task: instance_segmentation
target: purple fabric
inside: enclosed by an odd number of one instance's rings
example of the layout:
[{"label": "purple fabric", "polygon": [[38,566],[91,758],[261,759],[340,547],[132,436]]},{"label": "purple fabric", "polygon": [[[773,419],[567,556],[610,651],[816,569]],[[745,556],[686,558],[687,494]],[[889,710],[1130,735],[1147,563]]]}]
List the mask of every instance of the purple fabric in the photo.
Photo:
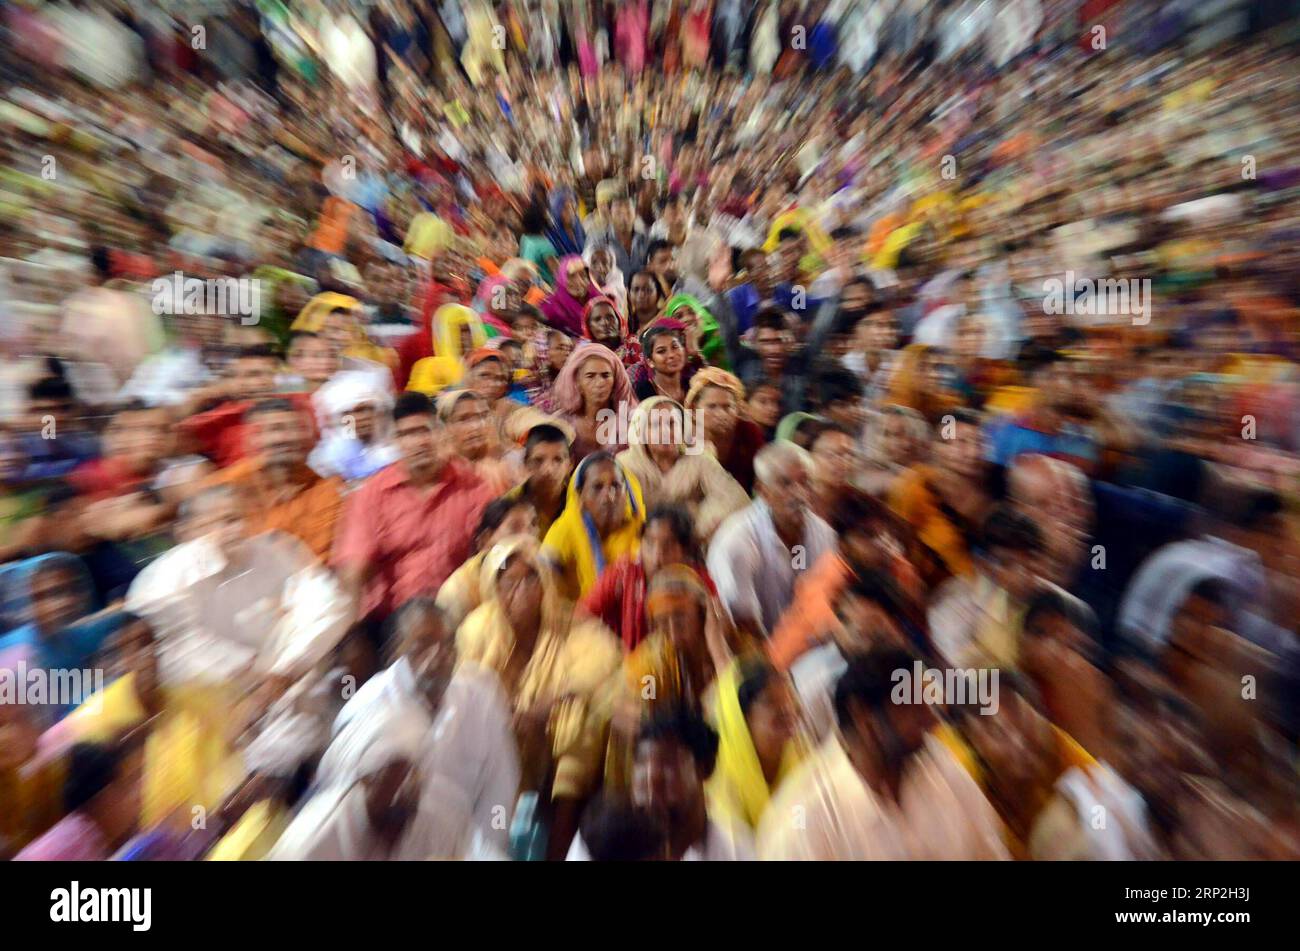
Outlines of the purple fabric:
[{"label": "purple fabric", "polygon": [[94,822],[80,812],[72,812],[17,854],[14,861],[106,861],[110,856],[102,834]]}]

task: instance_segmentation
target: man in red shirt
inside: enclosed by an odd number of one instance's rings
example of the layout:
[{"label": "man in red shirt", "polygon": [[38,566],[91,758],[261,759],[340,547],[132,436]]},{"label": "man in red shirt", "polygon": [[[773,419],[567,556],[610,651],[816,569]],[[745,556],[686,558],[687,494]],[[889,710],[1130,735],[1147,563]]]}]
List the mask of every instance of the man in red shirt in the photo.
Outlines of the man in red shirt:
[{"label": "man in red shirt", "polygon": [[397,608],[418,594],[434,597],[448,576],[472,553],[473,533],[485,506],[495,497],[493,491],[466,462],[457,457],[430,400],[422,394],[408,391],[399,398],[393,410],[396,438],[403,458],[373,475],[349,497],[334,550],[333,565],[358,607],[358,617],[372,632]]}]

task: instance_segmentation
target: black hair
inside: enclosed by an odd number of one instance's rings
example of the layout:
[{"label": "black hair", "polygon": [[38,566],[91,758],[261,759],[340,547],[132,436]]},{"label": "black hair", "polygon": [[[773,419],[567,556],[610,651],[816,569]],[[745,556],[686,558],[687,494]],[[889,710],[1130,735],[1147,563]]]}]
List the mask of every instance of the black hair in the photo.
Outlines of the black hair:
[{"label": "black hair", "polygon": [[813,384],[817,406],[824,407],[830,403],[848,401],[860,401],[866,390],[861,379],[857,374],[846,368],[836,368],[832,367],[825,370],[814,379]]},{"label": "black hair", "polygon": [[836,684],[834,702],[837,723],[841,728],[852,727],[852,708],[856,705],[864,705],[876,712],[890,704],[896,670],[912,671],[919,658],[911,652],[895,647],[879,647],[866,652],[849,656],[846,668]]},{"label": "black hair", "polygon": [[652,259],[656,253],[666,249],[672,250],[673,246],[670,242],[664,239],[654,239],[648,242],[645,259],[648,261]]},{"label": "black hair", "polygon": [[660,815],[638,807],[621,796],[605,793],[593,801],[586,810],[580,825],[580,834],[592,861],[650,861],[666,855],[669,841],[668,829]]},{"label": "black hair", "polygon": [[655,274],[645,268],[641,268],[632,272],[627,278],[626,287],[630,290],[633,280],[639,275],[643,275],[649,280],[655,291],[656,297],[663,300],[663,293]]},{"label": "black hair", "polygon": [[1040,617],[1061,617],[1090,638],[1097,638],[1097,623],[1094,615],[1085,605],[1060,591],[1048,588],[1035,593],[1030,599],[1026,608],[1021,625],[1022,629],[1027,637],[1036,637],[1034,622]]},{"label": "black hair", "polygon": [[840,498],[831,512],[829,521],[837,536],[877,523],[893,526],[895,521],[888,509],[881,501],[866,493],[858,491],[851,491]]},{"label": "black hair", "polygon": [[674,741],[690,751],[697,765],[699,776],[703,781],[711,775],[715,767],[719,741],[718,733],[693,709],[678,706],[655,714],[641,724],[637,736],[637,749],[644,743],[662,740]]},{"label": "black hair", "polygon": [[143,736],[137,733],[120,736],[112,741],[101,743],[77,743],[71,748],[67,762],[67,770],[63,787],[63,810],[69,813],[80,809],[92,801],[116,779],[127,756],[138,748]]},{"label": "black hair", "polygon": [[601,450],[590,454],[586,457],[576,471],[576,489],[580,493],[584,487],[588,474],[599,464],[607,462],[614,466],[616,472],[621,471],[613,454],[607,451]]},{"label": "black hair", "polygon": [[299,413],[297,408],[289,399],[275,397],[260,400],[247,409],[242,416],[246,421],[256,416],[272,413]]},{"label": "black hair", "polygon": [[778,244],[788,240],[799,240],[803,238],[803,232],[796,228],[790,227],[784,227],[778,232],[777,239]]},{"label": "black hair", "polygon": [[1034,520],[1006,504],[999,504],[986,517],[981,527],[980,547],[986,554],[996,549],[1007,549],[1018,552],[1036,552],[1043,548],[1042,532]]},{"label": "black hair", "polygon": [[655,520],[665,522],[669,527],[675,539],[684,550],[699,560],[699,544],[689,512],[681,506],[670,504],[660,504],[650,509],[642,526],[642,535]]},{"label": "black hair", "polygon": [[241,347],[235,355],[235,360],[246,359],[279,359],[278,355],[272,345],[264,343]]},{"label": "black hair", "polygon": [[302,339],[317,339],[321,336],[317,332],[305,330],[296,330],[289,333],[289,345],[291,346],[296,342]]},{"label": "black hair", "polygon": [[829,238],[833,241],[837,241],[853,239],[859,235],[859,231],[854,227],[845,225],[834,228],[829,234]]},{"label": "black hair", "polygon": [[560,428],[547,422],[535,426],[530,429],[524,445],[524,459],[528,457],[535,446],[539,444],[563,444],[568,448],[569,442],[568,438]]},{"label": "black hair", "polygon": [[68,401],[73,399],[73,393],[70,384],[64,379],[60,377],[45,377],[31,384],[28,388],[28,397],[32,400],[47,400]]},{"label": "black hair", "polygon": [[904,597],[895,583],[887,575],[875,570],[865,570],[854,574],[842,590],[837,600],[851,597],[866,600],[879,606],[892,616],[903,618],[908,614],[904,607]]},{"label": "black hair", "polygon": [[541,311],[534,305],[530,303],[524,302],[520,306],[516,312],[509,317],[509,321],[512,326],[524,318],[531,318],[540,323],[545,323],[545,318]]},{"label": "black hair", "polygon": [[758,312],[754,320],[754,327],[756,331],[760,329],[774,329],[784,332],[788,330],[785,314],[777,308],[769,307]]},{"label": "black hair", "polygon": [[395,402],[392,412],[394,422],[411,416],[426,415],[436,419],[436,413],[433,403],[427,395],[414,391],[405,391]]},{"label": "black hair", "polygon": [[527,207],[521,215],[521,229],[525,235],[540,235],[545,232],[547,225],[547,212],[537,205],[533,204]]},{"label": "black hair", "polygon": [[506,495],[492,500],[484,508],[473,536],[476,542],[484,536],[495,531],[499,528],[514,509],[525,506],[532,507],[532,502],[521,496]]},{"label": "black hair", "polygon": [[769,662],[760,657],[751,657],[739,662],[737,696],[742,713],[747,716],[750,709],[767,688],[777,677],[776,671]]}]

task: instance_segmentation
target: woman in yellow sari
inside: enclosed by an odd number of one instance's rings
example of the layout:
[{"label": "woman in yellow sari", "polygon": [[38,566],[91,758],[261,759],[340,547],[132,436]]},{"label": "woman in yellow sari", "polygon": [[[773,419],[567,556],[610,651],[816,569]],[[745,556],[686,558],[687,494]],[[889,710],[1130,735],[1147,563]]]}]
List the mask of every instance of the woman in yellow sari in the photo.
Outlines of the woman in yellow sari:
[{"label": "woman in yellow sari", "polygon": [[468,306],[453,303],[441,306],[433,315],[434,356],[419,359],[412,368],[406,388],[433,396],[447,387],[461,381],[465,372],[464,358],[470,353],[485,345],[487,340],[486,330],[480,316]]},{"label": "woman in yellow sari", "polygon": [[596,452],[584,459],[574,471],[567,488],[565,507],[546,534],[543,544],[544,555],[558,572],[561,593],[575,601],[590,591],[604,567],[622,556],[634,556],[640,548],[641,526],[645,519],[645,507],[640,486],[635,478],[608,452]]},{"label": "woman in yellow sari", "polygon": [[799,764],[808,747],[799,732],[794,696],[789,682],[763,659],[756,657],[737,658],[718,676],[710,718],[719,735],[717,764],[705,788],[710,815],[716,821],[724,815],[755,829],[775,789]]},{"label": "woman in yellow sari", "polygon": [[243,759],[235,749],[232,728],[240,718],[231,716],[232,694],[217,687],[194,686],[164,687],[159,682],[157,647],[153,631],[145,620],[128,615],[113,638],[112,648],[119,674],[102,692],[90,698],[42,736],[40,760],[58,759],[76,742],[106,742],[142,724],[146,723],[141,828],[147,830],[163,826],[179,836],[192,831],[197,808],[212,814],[245,776]]},{"label": "woman in yellow sari", "polygon": [[549,567],[540,557],[537,539],[523,534],[497,543],[484,558],[480,586],[485,601],[464,620],[456,634],[459,661],[487,667],[498,674],[515,710],[515,728],[522,773],[521,790],[541,792],[552,854],[564,854],[574,833],[581,804],[599,783],[606,742],[606,732],[622,660],[621,646],[612,633],[595,619],[574,616],[572,603],[561,595]]},{"label": "woman in yellow sari", "polygon": [[317,334],[337,346],[341,357],[370,362],[389,368],[395,365],[395,354],[391,349],[378,346],[370,341],[363,328],[359,315],[362,305],[357,298],[331,291],[317,294],[302,309],[290,327],[290,332],[308,332]]}]

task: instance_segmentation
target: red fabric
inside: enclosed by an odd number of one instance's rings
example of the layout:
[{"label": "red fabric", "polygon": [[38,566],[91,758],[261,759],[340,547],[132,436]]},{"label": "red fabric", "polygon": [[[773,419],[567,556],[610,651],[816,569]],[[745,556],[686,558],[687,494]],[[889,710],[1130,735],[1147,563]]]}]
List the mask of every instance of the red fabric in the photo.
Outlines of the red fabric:
[{"label": "red fabric", "polygon": [[363,598],[363,615],[380,621],[411,598],[420,595],[435,596],[445,581],[472,553],[473,534],[485,506],[496,496],[491,487],[467,464],[455,458],[446,465],[436,486],[427,494],[411,485],[404,462],[399,461],[377,473],[349,497],[334,550],[333,563],[336,568],[370,566],[370,579]]},{"label": "red fabric", "polygon": [[419,329],[402,339],[397,348],[398,361],[394,371],[395,386],[399,392],[406,389],[412,368],[419,360],[435,355],[433,335],[433,315],[443,304],[464,302],[454,287],[432,280],[425,286],[420,304],[421,324]]},{"label": "red fabric", "polygon": [[763,430],[756,424],[748,420],[739,420],[729,452],[723,457],[719,457],[719,462],[748,493],[752,495],[754,486],[754,457],[766,442]]},{"label": "red fabric", "polygon": [[[638,558],[624,556],[606,567],[592,588],[579,602],[579,607],[600,620],[621,638],[625,652],[633,651],[648,635],[644,608],[647,582],[642,564]],[[716,594],[716,589],[706,570],[701,566],[694,566],[697,573],[711,594]]]},{"label": "red fabric", "polygon": [[138,474],[128,469],[122,461],[110,456],[85,462],[70,474],[69,482],[78,493],[94,501],[125,494],[144,488],[150,481],[150,473]]},{"label": "red fabric", "polygon": [[[243,419],[245,412],[253,405],[253,401],[227,401],[205,412],[190,417],[180,423],[181,431],[196,441],[198,452],[210,458],[218,468],[224,468],[247,457],[247,426]],[[273,394],[269,398],[284,399],[294,404],[307,421],[310,428],[309,438],[313,444],[319,437],[310,393]]]}]

